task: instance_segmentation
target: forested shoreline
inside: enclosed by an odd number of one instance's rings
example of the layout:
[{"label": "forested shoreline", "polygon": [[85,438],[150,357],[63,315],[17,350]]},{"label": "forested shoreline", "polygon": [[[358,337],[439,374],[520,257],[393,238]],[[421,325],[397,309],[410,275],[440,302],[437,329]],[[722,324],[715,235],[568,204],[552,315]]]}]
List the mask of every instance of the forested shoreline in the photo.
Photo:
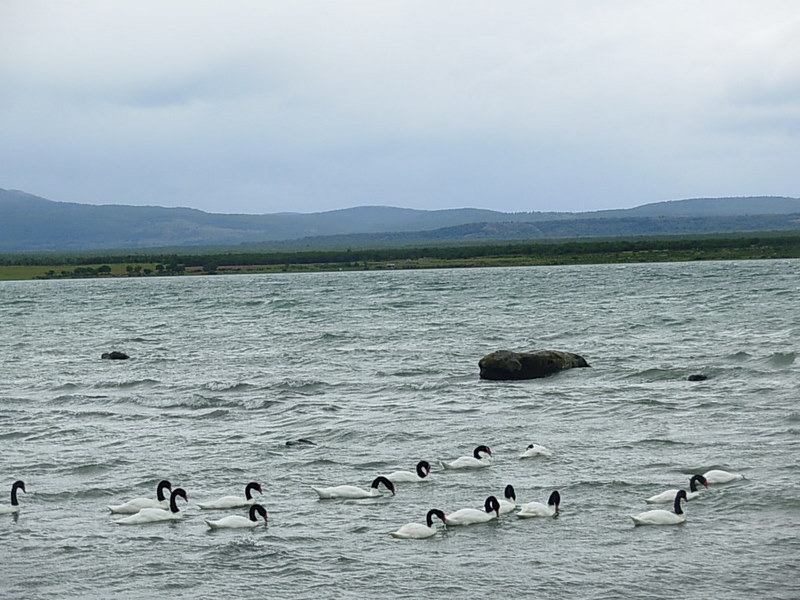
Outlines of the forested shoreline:
[{"label": "forested shoreline", "polygon": [[474,244],[413,246],[389,248],[354,248],[284,252],[238,252],[230,250],[198,253],[128,253],[40,253],[0,255],[0,279],[45,279],[111,277],[136,277],[349,270],[443,268],[656,262],[703,260],[741,260],[787,258],[800,258],[800,232],[754,235],[689,237],[662,239],[643,238],[584,241],[488,243]]}]

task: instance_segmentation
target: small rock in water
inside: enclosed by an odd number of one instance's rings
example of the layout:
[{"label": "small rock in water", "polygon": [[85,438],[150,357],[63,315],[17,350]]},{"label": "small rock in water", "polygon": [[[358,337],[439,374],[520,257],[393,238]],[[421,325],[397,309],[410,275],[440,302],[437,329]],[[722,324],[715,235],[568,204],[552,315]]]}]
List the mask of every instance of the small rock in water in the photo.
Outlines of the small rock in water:
[{"label": "small rock in water", "polygon": [[296,440],[290,440],[286,442],[287,447],[288,446],[301,445],[317,445],[312,441],[304,438],[300,438]]},{"label": "small rock in water", "polygon": [[127,354],[117,351],[110,352],[106,352],[101,355],[101,359],[124,360],[130,358]]},{"label": "small rock in water", "polygon": [[693,374],[688,377],[688,381],[704,381],[708,379],[708,376],[703,374]]}]

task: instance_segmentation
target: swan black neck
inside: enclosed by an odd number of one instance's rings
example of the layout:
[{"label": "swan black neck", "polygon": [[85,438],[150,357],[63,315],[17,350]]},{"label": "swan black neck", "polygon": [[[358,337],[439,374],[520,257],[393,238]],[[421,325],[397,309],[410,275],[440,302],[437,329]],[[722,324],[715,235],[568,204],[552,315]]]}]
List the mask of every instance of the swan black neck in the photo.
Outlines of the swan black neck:
[{"label": "swan black neck", "polygon": [[684,513],[681,507],[681,500],[687,500],[687,495],[685,490],[679,490],[675,497],[674,506],[674,510],[675,514],[680,515]]},{"label": "swan black neck", "polygon": [[382,484],[394,495],[396,490],[393,482],[388,479],[384,476],[378,476],[372,481],[371,488],[377,489],[380,484]]},{"label": "swan black neck", "polygon": [[421,478],[425,478],[429,473],[431,468],[429,462],[424,460],[417,463],[416,469],[417,475]]},{"label": "swan black neck", "polygon": [[494,511],[497,515],[499,517],[500,504],[495,496],[490,496],[486,499],[484,508],[486,513],[490,513]]},{"label": "swan black neck", "polygon": [[439,518],[444,524],[445,520],[445,516],[444,512],[438,509],[432,509],[427,512],[426,518],[427,526],[432,528],[433,524],[433,517],[435,516]]},{"label": "swan black neck", "polygon": [[555,512],[558,513],[558,509],[560,502],[560,493],[557,491],[553,491],[550,496],[548,500],[548,505],[555,507]]},{"label": "swan black neck", "polygon": [[489,447],[488,447],[484,445],[479,445],[481,446],[476,447],[473,453],[473,456],[477,459],[481,459],[481,453],[485,453],[490,455],[493,453],[492,452]]},{"label": "swan black neck", "polygon": [[252,504],[249,509],[249,517],[250,521],[257,522],[257,514],[266,521],[268,520],[268,515],[266,509],[262,505],[258,504]]},{"label": "swan black neck", "polygon": [[251,482],[246,485],[245,491],[245,496],[247,500],[252,500],[252,491],[255,490],[263,494],[261,486],[256,482]]},{"label": "swan black neck", "polygon": [[515,491],[512,485],[511,486],[510,484],[506,486],[504,491],[504,495],[507,500],[511,500],[516,501]]},{"label": "swan black neck", "polygon": [[176,498],[179,496],[183,498],[186,501],[188,501],[188,497],[184,489],[180,488],[177,488],[171,492],[170,499],[170,511],[173,513],[178,513],[179,509],[176,502]]},{"label": "swan black neck", "polygon": [[707,482],[706,478],[702,475],[694,475],[690,480],[690,488],[691,492],[697,492],[697,484],[698,482],[707,487]]},{"label": "swan black neck", "polygon": [[158,483],[157,489],[157,498],[159,502],[163,502],[166,498],[164,493],[164,489],[167,489],[171,491],[171,483],[167,480],[163,480]]},{"label": "swan black neck", "polygon": [[11,492],[11,506],[18,506],[17,491],[19,488],[24,492],[26,491],[24,481],[18,480],[12,485]]}]

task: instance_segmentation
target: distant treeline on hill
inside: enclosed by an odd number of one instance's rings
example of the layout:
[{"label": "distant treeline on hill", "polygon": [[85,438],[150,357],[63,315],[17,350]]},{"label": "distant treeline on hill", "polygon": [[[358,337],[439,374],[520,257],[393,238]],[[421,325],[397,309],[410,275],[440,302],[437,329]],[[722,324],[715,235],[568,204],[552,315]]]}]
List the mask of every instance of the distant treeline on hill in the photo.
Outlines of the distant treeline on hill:
[{"label": "distant treeline on hill", "polygon": [[[188,268],[198,268],[212,273],[222,266],[297,265],[351,265],[434,259],[442,261],[464,261],[483,258],[519,257],[527,265],[535,258],[541,264],[629,262],[726,258],[800,258],[800,235],[779,234],[760,236],[709,237],[699,238],[657,239],[550,242],[488,243],[467,245],[306,251],[302,252],[223,252],[203,254],[63,254],[56,253],[0,256],[0,265],[8,266],[17,265],[76,265],[74,276],[102,276],[111,274],[108,268],[86,269],[84,265],[131,265],[152,264],[152,268],[126,267],[127,276],[182,274]],[[52,276],[66,276],[53,272]]]}]

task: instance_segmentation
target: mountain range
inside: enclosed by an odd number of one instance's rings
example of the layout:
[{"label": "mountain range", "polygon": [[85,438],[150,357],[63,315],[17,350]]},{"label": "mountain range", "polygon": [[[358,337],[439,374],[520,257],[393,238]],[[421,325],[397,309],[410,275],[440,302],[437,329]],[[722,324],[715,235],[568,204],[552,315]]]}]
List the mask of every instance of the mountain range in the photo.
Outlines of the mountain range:
[{"label": "mountain range", "polygon": [[650,203],[633,208],[585,212],[525,212],[507,213],[483,209],[418,210],[383,206],[366,206],[315,213],[279,213],[258,215],[210,213],[188,208],[167,208],[154,206],[94,205],[53,201],[20,191],[0,189],[0,252],[48,252],[235,246],[238,251],[256,246],[260,249],[295,249],[447,243],[499,240],[548,239],[800,230],[800,199],[775,196],[689,199]]}]

